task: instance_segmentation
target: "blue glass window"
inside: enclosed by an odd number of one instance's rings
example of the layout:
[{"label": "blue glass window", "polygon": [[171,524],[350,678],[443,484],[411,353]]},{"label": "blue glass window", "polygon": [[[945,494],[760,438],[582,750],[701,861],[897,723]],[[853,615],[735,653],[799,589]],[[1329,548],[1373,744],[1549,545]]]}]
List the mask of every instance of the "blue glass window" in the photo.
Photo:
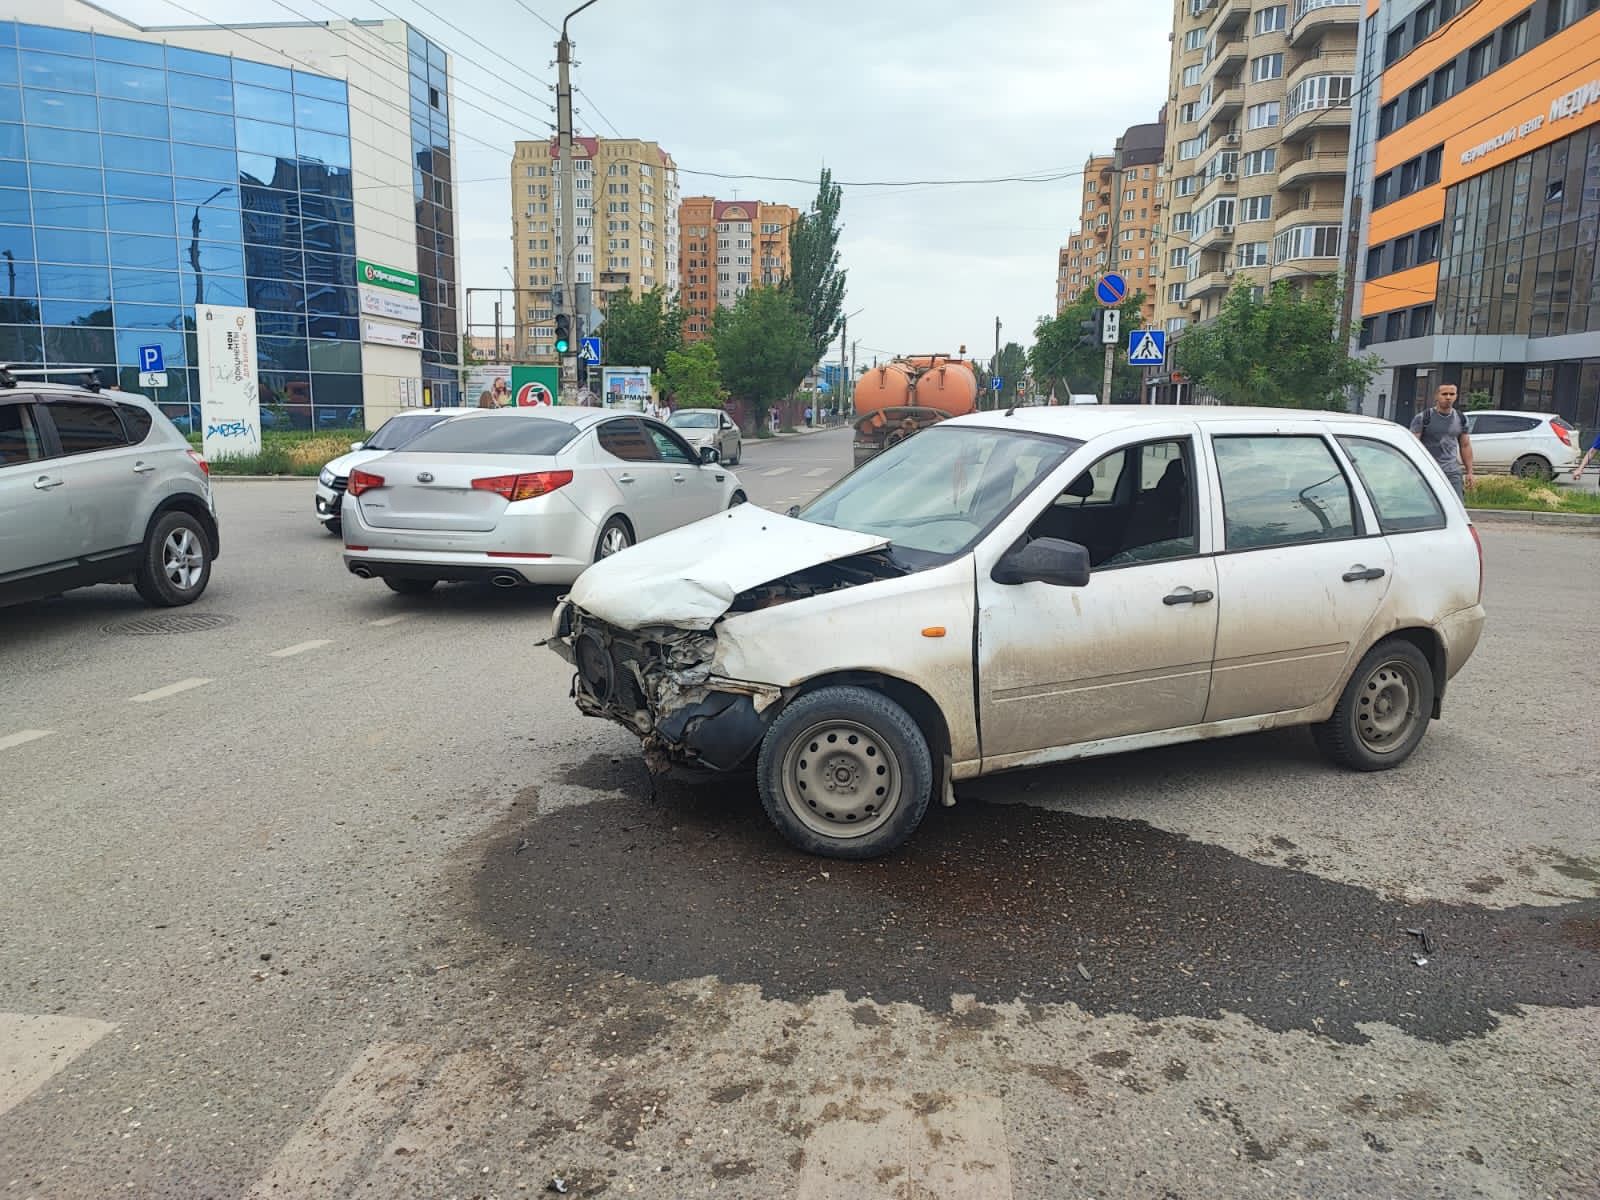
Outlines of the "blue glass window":
[{"label": "blue glass window", "polygon": [[257,314],[257,334],[263,338],[276,338],[299,339],[302,343],[306,335],[305,318],[302,314],[263,311]]},{"label": "blue glass window", "polygon": [[294,371],[305,372],[308,368],[307,345],[304,339],[263,337],[258,338],[258,360],[261,368],[265,370]]},{"label": "blue glass window", "polygon": [[23,92],[23,105],[28,123],[76,129],[93,130],[98,128],[96,102],[93,96],[74,93],[46,91],[27,87]]},{"label": "blue glass window", "polygon": [[116,362],[113,330],[107,328],[61,327],[44,327],[44,356],[47,363],[56,364],[112,365]]},{"label": "blue glass window", "polygon": [[260,87],[273,88],[286,92],[292,90],[292,78],[289,69],[261,64],[244,59],[235,58],[233,62],[233,76],[236,83],[242,83]]},{"label": "blue glass window", "polygon": [[122,63],[101,62],[96,64],[97,89],[102,96],[164,104],[166,93],[166,79],[164,71]]},{"label": "blue glass window", "polygon": [[0,326],[0,361],[37,363],[43,360],[43,342],[40,328],[36,323],[23,326]]},{"label": "blue glass window", "polygon": [[295,121],[300,127],[327,131],[342,135],[348,133],[348,110],[344,104],[321,100],[297,95],[294,102]]},{"label": "blue glass window", "polygon": [[172,199],[173,182],[170,176],[116,171],[107,170],[104,174],[104,187],[107,194],[114,196],[130,196],[151,199]]},{"label": "blue glass window", "polygon": [[105,233],[92,233],[77,229],[59,229],[35,228],[37,260],[43,262],[103,265],[108,261]]},{"label": "blue glass window", "polygon": [[186,266],[182,273],[182,290],[185,297],[198,303],[244,306],[247,301],[246,285],[243,277],[203,273],[199,278],[200,285],[197,298],[196,275]]},{"label": "blue glass window", "polygon": [[0,45],[7,46],[16,46],[16,22],[8,20],[0,21]]},{"label": "blue glass window", "polygon": [[56,51],[88,57],[93,56],[93,42],[90,34],[56,27],[19,23],[16,27],[16,43],[19,47]]},{"label": "blue glass window", "polygon": [[119,198],[106,201],[107,226],[113,233],[148,234],[172,238],[177,232],[172,204],[168,202]]},{"label": "blue glass window", "polygon": [[309,361],[312,372],[361,373],[362,367],[360,344],[355,342],[321,341],[312,343],[309,348]]},{"label": "blue glass window", "polygon": [[112,327],[112,307],[109,302],[100,301],[67,300],[47,299],[40,302],[43,323],[63,326]]},{"label": "blue glass window", "polygon": [[337,412],[343,419],[348,419],[349,410],[355,410],[356,425],[349,427],[360,427],[362,396],[362,377],[358,374],[338,374],[314,373],[312,377],[314,398],[319,405],[339,406],[335,409],[321,408],[319,412]]},{"label": "blue glass window", "polygon": [[275,188],[292,190],[297,187],[296,166],[291,160],[275,158],[271,156],[246,153],[239,155],[239,177],[242,184],[250,188]]},{"label": "blue glass window", "polygon": [[100,106],[102,131],[108,133],[132,134],[141,137],[165,139],[169,138],[168,111],[164,106],[119,100],[101,99]]},{"label": "blue glass window", "polygon": [[314,252],[308,250],[305,255],[305,269],[307,282],[340,285],[347,284],[355,278],[355,258],[338,255]]},{"label": "blue glass window", "polygon": [[224,56],[176,47],[169,45],[165,48],[166,62],[169,70],[204,76],[212,76],[225,79],[230,78],[230,59]]},{"label": "blue glass window", "polygon": [[34,232],[31,227],[21,226],[0,226],[0,254],[12,260],[29,261],[35,259],[34,244]]},{"label": "blue glass window", "polygon": [[231,147],[234,143],[234,122],[227,116],[183,108],[172,108],[171,113],[171,130],[174,140],[217,146]]},{"label": "blue glass window", "polygon": [[413,27],[407,27],[407,45],[413,70],[426,65],[428,45],[427,39]]},{"label": "blue glass window", "polygon": [[[37,324],[39,320],[39,305],[33,294],[25,296],[0,295],[0,325]],[[4,356],[0,356],[0,361],[8,361]]]},{"label": "blue glass window", "polygon": [[300,158],[322,164],[329,167],[349,168],[351,164],[350,141],[344,136],[302,129],[297,134]]},{"label": "blue glass window", "polygon": [[311,428],[311,406],[293,401],[308,399],[310,392],[309,379],[302,373],[289,374],[265,371],[258,377],[262,395],[262,428],[277,430],[302,430]]},{"label": "blue glass window", "polygon": [[26,188],[29,184],[29,177],[28,164],[20,160],[8,160],[0,159],[0,187]]},{"label": "blue glass window", "polygon": [[22,118],[22,102],[20,89],[12,86],[0,87],[0,120],[11,122],[20,122]]},{"label": "blue glass window", "polygon": [[293,194],[248,188],[243,198],[243,241],[260,244],[299,247],[301,239],[301,231]]},{"label": "blue glass window", "polygon": [[149,329],[183,330],[183,309],[176,305],[150,305],[118,302],[114,307],[117,327]]},{"label": "blue glass window", "polygon": [[71,298],[109,302],[111,297],[109,272],[105,267],[69,266],[41,264],[38,269],[39,293],[47,297]]},{"label": "blue glass window", "polygon": [[111,239],[111,266],[116,267],[161,270],[176,270],[179,264],[179,244],[170,234],[166,237],[151,237],[116,234]]},{"label": "blue glass window", "polygon": [[100,171],[92,168],[57,165],[35,165],[30,173],[34,188],[56,191],[82,192],[98,196],[103,190],[103,176]]},{"label": "blue glass window", "polygon": [[135,64],[148,67],[159,68],[163,66],[163,47],[158,43],[140,42],[127,39],[96,35],[94,41],[94,50],[96,59]]},{"label": "blue glass window", "polygon": [[308,333],[315,351],[318,339],[337,340],[351,342],[359,338],[359,320],[355,317],[312,316],[308,316]]},{"label": "blue glass window", "polygon": [[355,287],[326,285],[309,288],[306,301],[307,312],[315,316],[336,316],[355,317],[359,312],[359,298]]},{"label": "blue glass window", "polygon": [[185,245],[183,253],[184,266],[193,266],[194,254],[198,254],[200,271],[208,274],[239,275],[244,274],[244,251],[238,244],[229,244],[202,242]]},{"label": "blue glass window", "polygon": [[19,56],[22,82],[28,85],[51,89],[92,93],[95,89],[94,78],[94,64],[87,60],[25,50]]},{"label": "blue glass window", "polygon": [[303,191],[349,200],[353,198],[351,177],[348,170],[318,167],[303,163],[300,172],[300,186]]},{"label": "blue glass window", "polygon": [[291,126],[238,118],[235,123],[238,149],[242,152],[263,155],[278,159],[293,159],[295,155],[295,133]]},{"label": "blue glass window", "polygon": [[34,191],[35,225],[101,231],[105,229],[105,211],[103,198],[77,194]]},{"label": "blue glass window", "polygon": [[[172,106],[198,109],[207,112],[227,114],[232,112],[233,102],[232,86],[227,80],[225,76],[219,79],[173,73],[168,75],[168,100]],[[169,46],[169,58],[172,52]]]},{"label": "blue glass window", "polygon": [[303,279],[303,265],[301,251],[297,248],[278,245],[257,245],[247,244],[244,249],[246,275],[272,278]]},{"label": "blue glass window", "polygon": [[294,89],[296,93],[342,104],[347,103],[347,89],[344,81],[297,70],[293,70]]},{"label": "blue glass window", "polygon": [[101,138],[105,165],[110,168],[145,171],[166,174],[171,172],[172,165],[169,143],[162,141],[107,134]]},{"label": "blue glass window", "polygon": [[177,271],[165,271],[114,269],[112,273],[113,293],[118,302],[173,305],[181,303],[180,280]]},{"label": "blue glass window", "polygon": [[0,123],[0,157],[19,159],[25,158],[24,130],[20,124],[12,123]]},{"label": "blue glass window", "polygon": [[19,82],[20,78],[19,66],[15,49],[0,49],[0,83],[9,84],[15,84]]},{"label": "blue glass window", "polygon": [[[37,161],[92,166],[100,166],[100,137],[94,133],[36,128],[29,127],[27,139],[28,158]],[[15,156],[21,157],[20,149]]]},{"label": "blue glass window", "polygon": [[138,348],[142,345],[161,345],[165,364],[169,367],[187,365],[186,340],[182,332],[156,332],[144,330],[138,331],[119,332],[116,336],[117,362],[136,365],[139,361]]},{"label": "blue glass window", "polygon": [[254,87],[236,81],[234,90],[235,96],[235,114],[240,117],[292,125],[294,119],[294,105],[292,97],[288,93],[267,88]]},{"label": "blue glass window", "polygon": [[[31,206],[28,192],[16,189],[0,189],[0,223],[11,225],[25,226],[31,223]],[[33,256],[30,249],[23,257],[31,259]]]},{"label": "blue glass window", "polygon": [[[190,205],[179,209],[179,232],[181,236],[203,238],[236,246],[242,236],[240,214],[230,205],[221,203],[214,205]],[[198,216],[198,235],[195,223]]]},{"label": "blue glass window", "polygon": [[303,311],[304,305],[303,287],[280,278],[266,279],[250,278],[246,280],[248,303],[251,307],[284,311]]},{"label": "blue glass window", "polygon": [[233,151],[179,144],[173,146],[174,174],[231,183],[235,180],[237,173],[237,162]]},{"label": "blue glass window", "polygon": [[[302,197],[301,210],[309,225],[310,221],[334,221],[349,224],[354,222],[353,201],[339,199],[308,193]],[[336,249],[337,247],[330,246],[318,248]]]}]

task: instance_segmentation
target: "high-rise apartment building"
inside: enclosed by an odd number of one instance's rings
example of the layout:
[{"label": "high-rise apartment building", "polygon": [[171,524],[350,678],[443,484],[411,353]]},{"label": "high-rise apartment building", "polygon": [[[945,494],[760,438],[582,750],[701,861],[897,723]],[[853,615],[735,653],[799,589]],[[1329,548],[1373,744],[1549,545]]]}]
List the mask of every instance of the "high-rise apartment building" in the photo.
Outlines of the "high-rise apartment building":
[{"label": "high-rise apartment building", "polygon": [[1143,320],[1152,320],[1156,301],[1156,251],[1153,239],[1161,219],[1164,183],[1160,176],[1165,128],[1161,121],[1129,127],[1118,141],[1114,154],[1091,156],[1085,163],[1079,227],[1058,254],[1056,309],[1058,314],[1075,301],[1104,272],[1115,271],[1125,276],[1131,294],[1144,294]]},{"label": "high-rise apartment building", "polygon": [[[678,286],[678,173],[671,156],[654,141],[574,137],[575,213],[574,283],[592,285],[593,306],[603,311],[610,295],[625,289],[636,296],[660,286],[675,296]],[[554,309],[550,293],[559,280],[558,263],[562,215],[558,141],[517,142],[511,168],[513,248],[524,353],[534,358],[553,355]]]},{"label": "high-rise apartment building", "polygon": [[790,265],[789,234],[800,213],[793,206],[769,204],[761,201],[724,201],[709,197],[691,197],[683,199],[678,213],[680,281],[679,299],[687,314],[683,332],[686,342],[698,341],[709,334],[717,307],[730,306],[753,285],[775,286],[788,277]]},{"label": "high-rise apartment building", "polygon": [[1343,205],[1356,48],[1363,7],[1360,0],[1178,0],[1174,10],[1166,151],[1167,211],[1160,242],[1163,276],[1157,319],[1170,333],[1215,316],[1228,290],[1243,280],[1259,288],[1280,280],[1309,281],[1335,274],[1341,266]]},{"label": "high-rise apartment building", "polygon": [[[1365,411],[1407,422],[1438,383],[1456,383],[1462,396],[1486,391],[1494,408],[1557,412],[1590,436],[1600,424],[1600,88],[1600,4],[1587,0],[1390,0],[1371,8],[1364,43],[1368,77],[1376,81],[1358,108],[1355,174],[1364,222],[1357,295],[1359,342],[1386,364],[1366,397]],[[1507,432],[1526,418],[1494,418]]]}]

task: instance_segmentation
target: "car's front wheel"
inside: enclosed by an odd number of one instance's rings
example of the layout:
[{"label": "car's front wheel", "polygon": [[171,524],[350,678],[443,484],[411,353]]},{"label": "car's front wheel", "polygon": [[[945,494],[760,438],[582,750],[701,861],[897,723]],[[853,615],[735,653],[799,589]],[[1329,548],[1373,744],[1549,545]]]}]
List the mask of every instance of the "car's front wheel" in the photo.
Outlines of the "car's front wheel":
[{"label": "car's front wheel", "polygon": [[870,859],[899,848],[918,826],[928,809],[934,781],[933,760],[925,735],[905,709],[881,693],[861,687],[843,686],[822,689],[797,699],[778,717],[762,742],[758,760],[758,781],[764,809],[775,827],[791,844],[808,853],[846,859]]},{"label": "car's front wheel", "polygon": [[161,516],[150,529],[144,545],[139,569],[135,577],[135,588],[145,601],[153,606],[172,607],[190,604],[199,598],[206,589],[211,571],[210,546],[204,529],[197,518],[186,512],[172,511]]},{"label": "car's front wheel", "polygon": [[1322,752],[1338,764],[1360,771],[1385,770],[1399,765],[1409,757],[1424,736],[1432,716],[1435,686],[1431,665],[1424,654],[1410,641],[1392,638],[1379,643],[1360,661],[1328,722],[1313,727],[1313,735]]},{"label": "car's front wheel", "polygon": [[325,528],[330,535],[337,537],[342,536],[342,522],[338,519],[331,519],[323,522]]},{"label": "car's front wheel", "polygon": [[1518,478],[1546,481],[1553,477],[1553,468],[1548,460],[1537,454],[1527,454],[1516,460],[1512,467],[1512,474]]},{"label": "car's front wheel", "polygon": [[735,508],[748,502],[748,497],[742,490],[734,492],[730,499],[729,508]]}]

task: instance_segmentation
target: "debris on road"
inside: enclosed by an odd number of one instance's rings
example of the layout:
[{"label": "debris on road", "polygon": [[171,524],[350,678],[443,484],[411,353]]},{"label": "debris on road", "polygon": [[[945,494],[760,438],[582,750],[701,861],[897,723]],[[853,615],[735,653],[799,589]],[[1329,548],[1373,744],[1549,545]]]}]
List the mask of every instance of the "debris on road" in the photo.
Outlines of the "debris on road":
[{"label": "debris on road", "polygon": [[553,1193],[564,1194],[568,1193],[568,1185],[565,1179],[559,1176],[554,1176],[547,1186],[546,1190]]},{"label": "debris on road", "polygon": [[1092,981],[1092,976],[1089,970],[1080,961],[1075,968],[1084,981]]},{"label": "debris on road", "polygon": [[520,854],[530,846],[532,841],[525,837],[520,839],[514,851],[514,854]]}]

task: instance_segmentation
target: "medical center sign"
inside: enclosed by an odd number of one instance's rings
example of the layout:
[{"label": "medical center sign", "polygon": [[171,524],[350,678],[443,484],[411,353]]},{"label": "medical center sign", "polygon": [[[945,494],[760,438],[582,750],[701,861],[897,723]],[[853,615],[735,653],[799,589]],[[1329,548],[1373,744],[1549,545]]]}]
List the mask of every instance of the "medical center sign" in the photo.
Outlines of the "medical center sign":
[{"label": "medical center sign", "polygon": [[260,454],[260,398],[257,368],[256,315],[254,309],[203,304],[196,306],[198,369],[204,455],[216,459]]},{"label": "medical center sign", "polygon": [[1547,124],[1580,116],[1591,105],[1600,103],[1600,79],[1595,79],[1560,94],[1551,101],[1547,114],[1538,114],[1510,128],[1463,151],[1460,157],[1461,164],[1468,164],[1540,130]]}]

